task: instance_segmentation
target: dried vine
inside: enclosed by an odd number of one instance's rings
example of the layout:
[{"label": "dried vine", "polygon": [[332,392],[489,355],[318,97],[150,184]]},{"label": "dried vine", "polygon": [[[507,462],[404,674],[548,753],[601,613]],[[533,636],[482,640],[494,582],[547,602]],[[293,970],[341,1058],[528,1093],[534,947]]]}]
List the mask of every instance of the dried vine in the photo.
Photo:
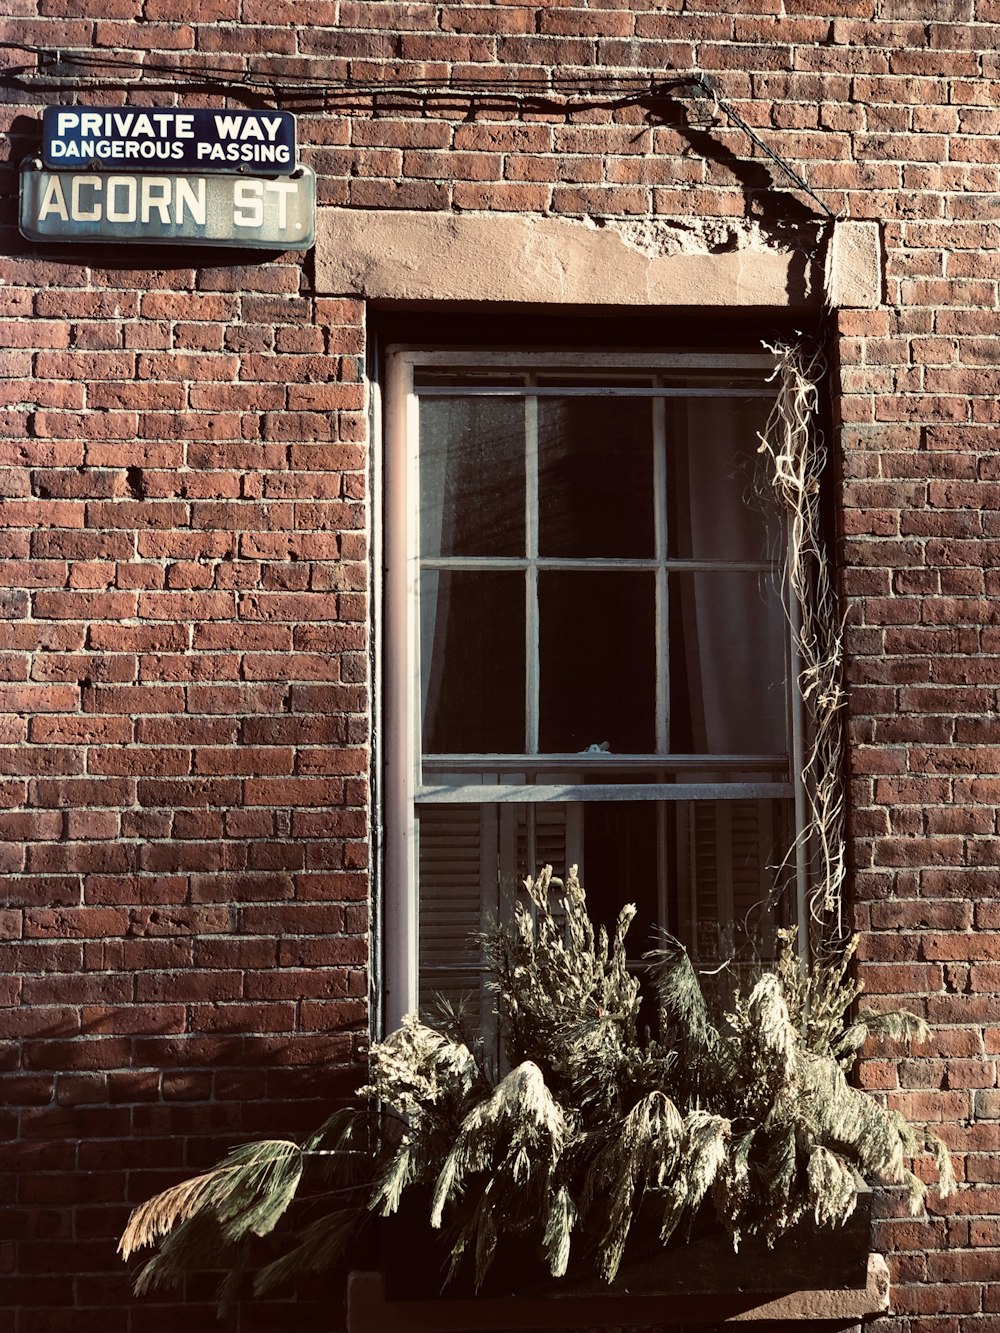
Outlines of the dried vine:
[{"label": "dried vine", "polygon": [[804,849],[810,866],[809,911],[823,939],[844,940],[842,895],[846,871],[845,802],[843,774],[845,746],[843,711],[846,697],[842,682],[843,622],[832,581],[830,562],[821,531],[821,478],[827,459],[825,441],[817,423],[819,385],[824,369],[820,350],[800,344],[767,346],[777,361],[778,396],[761,439],[760,450],[770,460],[772,486],[787,518],[788,543],[784,574],[799,665],[799,690],[807,718],[807,745],[801,776],[809,816],[787,857],[790,862]]}]

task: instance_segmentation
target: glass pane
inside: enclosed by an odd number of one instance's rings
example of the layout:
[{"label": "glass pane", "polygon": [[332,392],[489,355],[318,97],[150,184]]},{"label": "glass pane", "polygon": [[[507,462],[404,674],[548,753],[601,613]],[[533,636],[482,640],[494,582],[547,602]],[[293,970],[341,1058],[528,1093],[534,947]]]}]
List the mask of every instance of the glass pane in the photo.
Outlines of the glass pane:
[{"label": "glass pane", "polygon": [[485,368],[464,370],[460,369],[415,366],[413,383],[418,389],[424,387],[519,387],[525,384],[525,376],[523,372],[499,370]]},{"label": "glass pane", "polygon": [[525,574],[521,571],[422,571],[420,599],[421,646],[421,693],[424,751],[442,753],[524,752],[525,742]]},{"label": "glass pane", "polygon": [[424,399],[420,405],[420,540],[422,556],[500,555],[523,556],[525,551],[525,488],[524,405],[521,399],[483,397],[471,399],[454,398]]},{"label": "glass pane", "polygon": [[611,931],[623,904],[634,903],[639,911],[629,934],[628,953],[636,959],[652,946],[658,917],[658,841],[657,828],[659,805],[655,802],[585,802],[579,807],[582,827],[582,843],[579,859],[581,880],[587,893],[588,909],[593,921]]},{"label": "glass pane", "polygon": [[481,879],[482,836],[481,822],[488,808],[472,804],[426,805],[418,811],[419,841],[421,956],[423,966],[473,966],[479,957],[473,934],[482,929],[489,904],[483,903]]},{"label": "glass pane", "polygon": [[471,1038],[475,1036],[494,1041],[496,1024],[493,1014],[493,999],[488,987],[488,978],[484,970],[478,967],[462,968],[439,968],[421,965],[418,994],[418,1006],[420,1017],[432,1027],[440,1027],[443,1015],[455,1014]]},{"label": "glass pane", "polygon": [[668,576],[670,658],[669,662],[670,748],[674,753],[759,754],[783,753],[787,748],[786,679],[787,628],[780,596],[772,577],[752,573],[704,572]]},{"label": "glass pane", "polygon": [[613,570],[541,571],[538,575],[540,680],[539,693],[539,750],[551,753],[575,753],[606,742],[610,753],[652,753],[655,749],[656,640],[655,619],[655,578],[652,573]]},{"label": "glass pane", "polygon": [[764,364],[754,368],[729,366],[677,368],[665,371],[662,378],[663,385],[671,388],[728,389],[746,388],[756,394],[763,392],[763,396],[773,402],[777,394],[773,386],[768,387],[767,376],[773,372],[773,366]]},{"label": "glass pane", "polygon": [[537,376],[537,385],[549,388],[555,387],[562,388],[639,388],[652,386],[653,380],[649,374],[630,374],[624,371],[619,372],[591,369],[577,372],[542,373]]},{"label": "glass pane", "polygon": [[649,400],[582,398],[564,399],[543,398],[538,400],[539,555],[553,557],[653,557],[654,551],[652,413]]},{"label": "glass pane", "polygon": [[420,966],[422,1003],[431,1003],[435,991],[455,999],[463,996],[474,1009],[488,1003],[479,934],[498,920],[510,921],[515,901],[525,898],[522,881],[548,864],[563,879],[570,866],[577,865],[588,896],[588,909],[595,923],[611,928],[624,904],[635,903],[639,910],[630,938],[630,955],[638,959],[651,944],[659,910],[658,835],[660,808],[655,802],[611,803],[547,803],[511,805],[426,805],[418,809],[420,897]]},{"label": "glass pane", "polygon": [[769,484],[765,458],[758,452],[759,434],[764,429],[771,405],[767,399],[667,399],[667,455],[668,555],[677,558],[742,560],[775,560],[779,557],[781,527],[778,508]]},{"label": "glass pane", "polygon": [[[579,822],[563,804],[526,804],[512,805],[447,804],[418,806],[419,854],[419,943],[420,1003],[422,1011],[430,1012],[440,997],[463,1009],[472,1029],[486,1035],[493,1030],[493,999],[484,965],[481,934],[500,921],[511,923],[515,901],[524,896],[523,881],[549,863],[560,877],[566,874],[568,830],[576,830]],[[579,860],[578,838],[573,837],[573,858]]]}]

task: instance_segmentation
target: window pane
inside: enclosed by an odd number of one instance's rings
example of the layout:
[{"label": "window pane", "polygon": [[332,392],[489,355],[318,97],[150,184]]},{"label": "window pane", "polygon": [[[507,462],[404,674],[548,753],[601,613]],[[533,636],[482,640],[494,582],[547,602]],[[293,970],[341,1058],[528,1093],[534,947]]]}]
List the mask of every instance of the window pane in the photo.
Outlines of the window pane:
[{"label": "window pane", "polygon": [[414,370],[413,381],[416,388],[435,387],[452,387],[459,389],[470,387],[522,387],[525,383],[525,374],[515,371],[494,370],[489,368],[470,369],[426,367],[416,366]]},{"label": "window pane", "polygon": [[629,374],[624,372],[602,371],[592,368],[586,371],[554,373],[542,373],[537,376],[536,384],[549,388],[583,388],[592,390],[598,388],[636,388],[651,387],[654,379],[648,374]]},{"label": "window pane", "polygon": [[670,642],[669,673],[670,748],[674,753],[759,754],[783,753],[786,748],[786,631],[783,607],[772,577],[750,573],[704,572],[668,576]]},{"label": "window pane", "polygon": [[525,574],[520,571],[422,571],[420,610],[421,634],[421,680],[424,751],[442,753],[522,752],[525,747]]},{"label": "window pane", "polygon": [[420,406],[420,540],[422,556],[495,555],[524,555],[525,545],[525,487],[524,404],[518,399],[484,397],[472,399],[453,398],[423,399]]},{"label": "window pane", "polygon": [[488,809],[477,805],[454,804],[422,807],[419,812],[419,862],[422,891],[420,901],[421,967],[474,965],[478,956],[472,936],[483,928],[485,915],[490,909],[490,903],[484,900],[481,869],[482,851],[482,820]]},{"label": "window pane", "polygon": [[655,749],[655,692],[656,676],[655,579],[652,573],[611,570],[543,571],[538,576],[540,674],[539,703],[539,749],[546,753],[574,753],[607,742],[611,753],[652,753]]},{"label": "window pane", "polygon": [[755,369],[728,366],[675,368],[664,371],[662,378],[663,385],[673,388],[707,388],[721,390],[745,388],[751,392],[759,392],[763,387],[765,396],[773,402],[777,392],[768,392],[765,377],[774,367],[761,362]]},{"label": "window pane", "polygon": [[579,808],[549,802],[543,805],[427,805],[418,808],[420,1006],[429,1012],[439,996],[461,1005],[475,1028],[486,1034],[491,1030],[492,995],[483,961],[481,933],[501,921],[510,924],[518,897],[524,897],[523,880],[548,863],[561,878],[569,865],[579,860]]},{"label": "window pane", "polygon": [[657,827],[659,807],[656,802],[587,802],[579,806],[582,838],[579,860],[582,882],[587,893],[588,909],[593,921],[611,931],[622,907],[631,902],[637,906],[637,916],[630,932],[627,952],[636,959],[652,946],[658,915],[658,842]]},{"label": "window pane", "polygon": [[563,399],[540,398],[538,402],[539,555],[553,557],[653,557],[654,551],[652,414],[649,400],[581,398]]},{"label": "window pane", "polygon": [[766,399],[667,399],[667,455],[668,555],[677,558],[747,560],[777,560],[780,548],[780,519],[758,443],[772,404]]},{"label": "window pane", "polygon": [[592,745],[607,745],[610,753],[651,753],[656,747],[656,625],[655,580],[652,573],[593,571],[540,571],[539,576],[539,749],[544,753],[575,753]]}]

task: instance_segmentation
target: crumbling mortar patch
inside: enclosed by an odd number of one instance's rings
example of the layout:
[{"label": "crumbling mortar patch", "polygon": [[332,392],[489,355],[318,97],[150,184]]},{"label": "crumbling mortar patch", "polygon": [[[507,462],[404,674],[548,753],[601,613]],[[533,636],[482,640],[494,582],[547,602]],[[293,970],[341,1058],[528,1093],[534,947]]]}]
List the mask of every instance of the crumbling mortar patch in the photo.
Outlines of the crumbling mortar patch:
[{"label": "crumbling mortar patch", "polygon": [[754,218],[603,218],[587,220],[594,226],[614,231],[627,246],[650,258],[678,255],[712,255],[747,250],[777,253],[814,252],[818,246],[825,226],[820,221],[813,227],[778,228]]}]

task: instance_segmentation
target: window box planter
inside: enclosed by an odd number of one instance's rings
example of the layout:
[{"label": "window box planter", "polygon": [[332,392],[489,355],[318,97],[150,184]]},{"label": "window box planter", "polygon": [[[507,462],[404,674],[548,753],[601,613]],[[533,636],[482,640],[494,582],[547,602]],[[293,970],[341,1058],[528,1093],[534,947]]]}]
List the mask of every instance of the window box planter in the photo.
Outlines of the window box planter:
[{"label": "window box planter", "polygon": [[887,1266],[880,1255],[869,1256],[866,1285],[860,1289],[828,1289],[708,1295],[665,1296],[621,1294],[614,1295],[511,1298],[471,1298],[392,1301],[385,1299],[381,1272],[352,1272],[348,1281],[347,1333],[466,1333],[470,1330],[573,1329],[607,1326],[654,1326],[747,1324],[772,1330],[795,1325],[821,1328],[826,1333],[856,1328],[862,1319],[888,1309],[889,1283]]},{"label": "window box planter", "polygon": [[609,1325],[707,1325],[746,1323],[774,1328],[808,1321],[828,1333],[857,1327],[862,1319],[888,1308],[889,1280],[884,1258],[869,1253],[871,1194],[867,1189],[859,1197],[858,1208],[842,1229],[819,1229],[807,1221],[790,1230],[771,1247],[749,1240],[734,1254],[730,1240],[719,1229],[696,1232],[689,1241],[662,1246],[639,1239],[630,1245],[615,1281],[609,1285],[592,1276],[572,1272],[559,1281],[546,1276],[530,1261],[510,1250],[498,1258],[478,1296],[467,1279],[438,1291],[445,1249],[415,1213],[398,1214],[383,1231],[383,1272],[353,1272],[348,1285],[348,1333],[465,1333],[470,1330],[564,1329]]},{"label": "window box planter", "polygon": [[571,1263],[569,1273],[562,1279],[552,1279],[527,1248],[502,1240],[495,1260],[477,1294],[467,1271],[441,1289],[449,1255],[440,1234],[428,1229],[427,1208],[407,1199],[396,1216],[385,1221],[383,1235],[384,1298],[389,1302],[439,1299],[443,1302],[486,1301],[493,1299],[606,1299],[619,1296],[675,1296],[734,1295],[803,1290],[860,1291],[868,1284],[872,1193],[863,1187],[855,1211],[841,1228],[817,1228],[809,1217],[779,1237],[772,1248],[758,1238],[745,1238],[736,1252],[728,1235],[712,1219],[696,1223],[689,1238],[679,1234],[665,1247],[656,1239],[653,1218],[646,1227],[641,1212],[616,1278],[609,1285],[583,1265]]},{"label": "window box planter", "polygon": [[[517,936],[498,936],[495,971],[511,991],[513,1067],[494,1084],[465,1043],[412,1017],[369,1053],[372,1082],[361,1093],[381,1103],[362,1115],[346,1107],[305,1144],[272,1139],[234,1149],[221,1165],[135,1209],[121,1244],[125,1254],[207,1214],[225,1244],[242,1238],[249,1224],[265,1236],[293,1199],[306,1162],[319,1155],[342,1174],[341,1206],[302,1232],[301,1244],[259,1272],[259,1290],[297,1270],[317,1271],[317,1245],[334,1262],[333,1243],[373,1216],[389,1212],[380,1272],[353,1277],[350,1313],[352,1333],[430,1330],[753,1321],[774,1325],[796,1319],[850,1324],[886,1305],[885,1265],[869,1257],[870,1194],[859,1196],[859,1173],[910,1185],[910,1203],[919,1206],[926,1188],[901,1162],[921,1152],[920,1135],[846,1082],[845,1069],[878,1018],[863,1014],[847,1028],[842,1014],[856,996],[843,979],[849,957],[805,973],[787,935],[779,961],[727,1015],[725,1031],[713,1024],[684,950],[667,953],[662,999],[671,1035],[670,1049],[636,1040],[639,987],[629,978],[623,944],[632,909],[623,910],[612,942],[595,934],[575,875],[566,883],[559,920],[548,901],[549,870],[540,881],[525,881],[538,915],[520,909]],[[477,1251],[480,1291],[444,1284],[452,1254]],[[953,1182],[945,1146],[924,1130],[923,1144],[937,1162],[942,1195]],[[167,1238],[148,1275],[184,1272]],[[925,1034],[912,1014],[882,1015],[893,1032]],[[667,1204],[681,1225],[671,1245],[661,1245],[658,1228]],[[734,1253],[726,1226],[759,1229],[761,1237]],[[774,1173],[774,1145],[796,1153],[793,1174]],[[833,1225],[786,1228],[791,1210]],[[797,1148],[803,1127],[812,1135],[807,1162]],[[567,1108],[552,1094],[543,1065]]]}]

